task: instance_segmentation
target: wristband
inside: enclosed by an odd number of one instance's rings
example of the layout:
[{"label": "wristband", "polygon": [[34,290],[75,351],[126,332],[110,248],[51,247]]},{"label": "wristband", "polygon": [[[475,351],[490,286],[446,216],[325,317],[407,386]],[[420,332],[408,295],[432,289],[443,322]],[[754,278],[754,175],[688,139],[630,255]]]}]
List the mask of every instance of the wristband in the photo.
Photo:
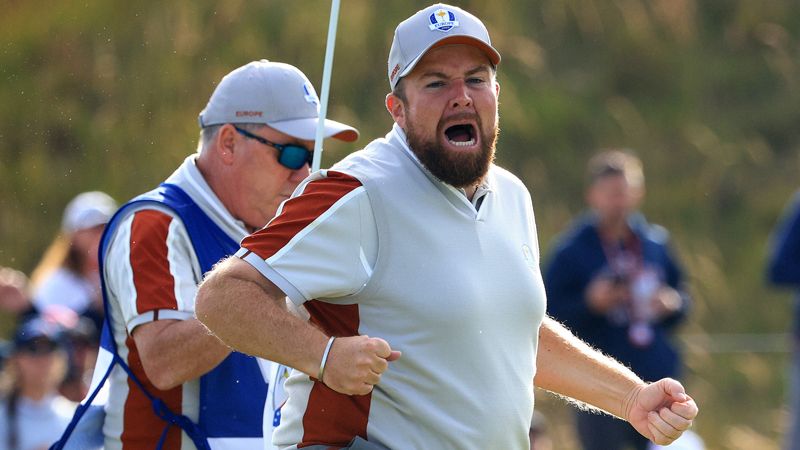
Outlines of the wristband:
[{"label": "wristband", "polygon": [[336,337],[331,336],[328,341],[321,360],[318,377],[317,377],[320,382],[322,382],[325,369],[329,354],[333,343]]}]

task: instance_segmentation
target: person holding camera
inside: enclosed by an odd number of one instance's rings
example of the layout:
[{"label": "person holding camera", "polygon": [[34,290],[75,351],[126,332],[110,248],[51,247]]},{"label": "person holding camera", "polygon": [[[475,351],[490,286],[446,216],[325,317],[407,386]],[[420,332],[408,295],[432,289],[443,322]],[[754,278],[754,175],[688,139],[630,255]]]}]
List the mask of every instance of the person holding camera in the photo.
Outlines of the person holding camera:
[{"label": "person holding camera", "polygon": [[[547,312],[585,341],[629,367],[646,381],[679,376],[681,361],[677,350],[670,344],[668,336],[685,316],[690,302],[681,268],[669,246],[669,235],[663,227],[648,223],[638,209],[644,195],[644,177],[640,160],[629,152],[617,150],[599,152],[588,164],[588,184],[585,197],[589,208],[556,242],[544,274],[548,298]],[[628,424],[611,417],[577,410],[577,434],[584,449],[615,450],[631,445],[637,449],[646,449],[647,441]]]}]

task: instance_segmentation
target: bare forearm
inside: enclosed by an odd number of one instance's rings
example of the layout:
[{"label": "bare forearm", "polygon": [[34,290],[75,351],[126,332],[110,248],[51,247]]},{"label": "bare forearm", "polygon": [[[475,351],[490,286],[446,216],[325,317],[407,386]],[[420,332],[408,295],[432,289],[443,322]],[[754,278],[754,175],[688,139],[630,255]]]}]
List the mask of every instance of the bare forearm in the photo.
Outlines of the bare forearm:
[{"label": "bare forearm", "polygon": [[230,349],[214,336],[195,318],[185,320],[169,320],[152,322],[141,326],[134,330],[133,336],[140,354],[145,371],[150,379],[159,389],[166,390],[202,376],[214,368],[230,353]]},{"label": "bare forearm", "polygon": [[307,322],[296,317],[287,310],[283,293],[268,280],[253,278],[254,269],[244,262],[234,257],[218,266],[201,286],[197,296],[197,315],[204,325],[226,344],[241,352],[267,359],[296,368],[310,375],[316,376],[328,336]]},{"label": "bare forearm", "polygon": [[546,318],[540,328],[537,361],[537,372],[534,382],[536,386],[579,401],[603,410],[618,417],[626,419],[630,401],[637,390],[645,385],[635,374],[618,362],[601,354],[581,341],[565,328],[550,318]]}]

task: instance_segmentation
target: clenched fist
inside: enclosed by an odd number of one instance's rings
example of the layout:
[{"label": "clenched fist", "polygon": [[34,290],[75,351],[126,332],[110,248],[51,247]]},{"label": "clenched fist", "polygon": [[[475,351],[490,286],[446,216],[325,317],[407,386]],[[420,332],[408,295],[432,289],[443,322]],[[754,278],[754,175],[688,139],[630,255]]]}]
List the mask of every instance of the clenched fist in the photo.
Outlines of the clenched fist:
[{"label": "clenched fist", "polygon": [[380,382],[381,374],[387,370],[389,362],[397,360],[402,352],[392,350],[390,346],[385,340],[362,335],[358,336],[336,338],[329,352],[322,381],[325,385],[338,392],[349,395],[364,395],[370,393],[375,385]]},{"label": "clenched fist", "polygon": [[693,399],[686,394],[684,388],[678,381],[668,378],[664,378],[654,383],[642,386],[632,392],[626,402],[626,416],[628,420],[640,433],[658,445],[667,445],[675,440],[692,425],[694,419],[698,413],[698,408]]}]

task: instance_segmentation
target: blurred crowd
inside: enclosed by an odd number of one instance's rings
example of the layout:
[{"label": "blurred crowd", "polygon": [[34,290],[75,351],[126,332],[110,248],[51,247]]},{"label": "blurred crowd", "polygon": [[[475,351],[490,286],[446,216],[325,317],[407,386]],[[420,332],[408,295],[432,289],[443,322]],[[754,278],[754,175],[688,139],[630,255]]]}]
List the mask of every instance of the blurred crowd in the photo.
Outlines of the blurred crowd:
[{"label": "blurred crowd", "polygon": [[71,418],[77,404],[87,394],[98,349],[103,317],[103,308],[97,258],[99,242],[105,225],[116,209],[116,202],[105,193],[96,191],[81,193],[66,206],[60,229],[29,278],[20,271],[5,267],[0,268],[0,314],[14,317],[16,325],[10,340],[1,342],[0,361],[2,372],[0,379],[0,450],[46,449],[59,437]]}]

